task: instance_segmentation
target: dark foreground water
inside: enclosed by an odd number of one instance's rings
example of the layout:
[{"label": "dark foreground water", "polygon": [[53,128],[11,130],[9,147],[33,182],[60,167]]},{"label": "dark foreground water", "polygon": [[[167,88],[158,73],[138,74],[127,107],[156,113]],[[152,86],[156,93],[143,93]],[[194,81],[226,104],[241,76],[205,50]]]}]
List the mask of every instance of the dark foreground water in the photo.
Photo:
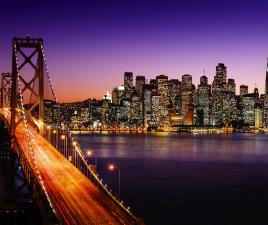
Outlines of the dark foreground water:
[{"label": "dark foreground water", "polygon": [[121,198],[149,225],[227,225],[268,225],[268,136],[264,135],[241,134],[227,135],[202,135],[180,134],[169,135],[159,134],[155,135],[129,134],[90,134],[76,136],[84,150],[93,149],[98,157],[98,171],[108,185],[116,192],[118,191],[118,177],[116,172],[108,172],[107,165],[111,162],[116,163],[121,168]]}]

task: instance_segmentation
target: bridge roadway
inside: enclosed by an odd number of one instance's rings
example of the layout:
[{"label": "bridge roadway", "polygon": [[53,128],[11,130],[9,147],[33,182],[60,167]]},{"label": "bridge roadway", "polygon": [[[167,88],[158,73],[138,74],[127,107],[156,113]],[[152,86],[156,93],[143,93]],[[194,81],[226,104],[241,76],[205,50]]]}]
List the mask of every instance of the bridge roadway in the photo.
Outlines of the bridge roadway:
[{"label": "bridge roadway", "polygon": [[[97,224],[95,225],[130,224],[134,224],[126,213],[106,195],[97,188],[85,175],[66,159],[33,128],[29,126],[29,132],[36,160],[46,188],[47,192],[58,215],[63,221],[65,224],[90,225]],[[15,135],[18,143],[22,148],[29,161],[28,145],[23,122],[17,126]],[[10,120],[10,113],[5,113],[6,118]],[[30,166],[34,166],[32,162]]]}]

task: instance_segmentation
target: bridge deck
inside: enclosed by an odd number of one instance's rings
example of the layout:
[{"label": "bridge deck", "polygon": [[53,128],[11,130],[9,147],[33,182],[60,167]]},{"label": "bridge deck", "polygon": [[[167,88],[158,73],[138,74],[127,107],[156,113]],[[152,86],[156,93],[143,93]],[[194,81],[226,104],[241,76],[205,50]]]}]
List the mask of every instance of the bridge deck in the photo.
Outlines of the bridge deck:
[{"label": "bridge deck", "polygon": [[[67,224],[95,224],[99,225],[110,224],[133,224],[124,211],[94,185],[87,177],[65,158],[35,130],[31,127],[29,127],[29,132],[36,160],[49,196],[56,211],[60,218]],[[16,130],[16,135],[17,141],[23,150],[28,160],[30,156],[29,156],[27,140],[23,123],[20,123]]]}]

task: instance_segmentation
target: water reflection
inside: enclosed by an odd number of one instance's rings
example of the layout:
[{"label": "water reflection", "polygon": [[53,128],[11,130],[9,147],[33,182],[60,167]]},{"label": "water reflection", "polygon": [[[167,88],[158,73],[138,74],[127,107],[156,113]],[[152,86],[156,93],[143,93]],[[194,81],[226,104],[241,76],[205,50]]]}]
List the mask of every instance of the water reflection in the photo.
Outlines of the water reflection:
[{"label": "water reflection", "polygon": [[145,221],[146,225],[258,225],[267,224],[268,180],[268,136],[251,134],[215,135],[202,135],[180,134],[165,135],[159,134],[110,134],[106,135],[96,134],[82,135],[77,137],[83,149],[92,148],[98,156],[98,171],[110,187],[116,191],[118,182],[117,178],[107,171],[107,165],[112,161],[121,167],[121,196]]},{"label": "water reflection", "polygon": [[107,135],[97,134],[92,134],[88,135],[81,135],[77,137],[83,149],[92,148],[98,153],[98,156],[105,158],[156,158],[181,160],[206,161],[220,161],[224,160],[229,161],[241,161],[268,160],[268,143],[266,135],[244,134],[222,135],[202,135],[180,134],[162,135],[144,134],[111,134]]}]

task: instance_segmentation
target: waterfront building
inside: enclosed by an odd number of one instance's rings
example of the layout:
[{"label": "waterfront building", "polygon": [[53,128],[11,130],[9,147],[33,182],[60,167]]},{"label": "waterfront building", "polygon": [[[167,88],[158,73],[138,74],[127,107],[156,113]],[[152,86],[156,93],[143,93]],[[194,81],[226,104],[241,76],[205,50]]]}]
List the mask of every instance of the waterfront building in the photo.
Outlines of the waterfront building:
[{"label": "waterfront building", "polygon": [[223,108],[222,121],[222,125],[227,126],[231,126],[233,122],[238,120],[240,114],[239,107],[239,98],[236,96],[235,96],[233,92],[224,92],[223,95]]},{"label": "waterfront building", "polygon": [[206,125],[210,125],[211,107],[211,85],[208,84],[208,79],[204,74],[200,79],[200,84],[198,85],[197,94],[197,108],[196,112],[197,116],[197,124],[202,125],[200,126]]},{"label": "waterfront building", "polygon": [[101,122],[100,124],[101,118],[101,101],[94,99],[90,101],[90,105],[91,121],[91,126],[97,128],[95,127],[101,126]]},{"label": "waterfront building", "polygon": [[150,125],[153,126],[158,127],[160,125],[161,115],[162,117],[161,112],[161,95],[157,93],[152,93],[152,103],[151,114],[151,118]]},{"label": "waterfront building", "polygon": [[129,123],[132,127],[141,126],[143,124],[142,113],[142,105],[141,103],[139,94],[135,91],[132,93],[130,105],[130,114]]},{"label": "waterfront building", "polygon": [[123,98],[122,102],[122,106],[124,107],[120,108],[122,110],[121,115],[122,122],[123,121],[128,123],[130,119],[130,99],[126,98]]},{"label": "waterfront building", "polygon": [[268,58],[267,60],[266,73],[265,88],[264,104],[264,113],[263,124],[265,128],[268,128]]},{"label": "waterfront building", "polygon": [[238,107],[238,99],[235,94],[236,90],[236,86],[235,81],[234,79],[229,78],[227,82],[226,89],[226,90],[222,92],[223,103],[222,120],[222,125],[229,126],[231,125],[233,121],[237,120],[238,114],[239,116]]},{"label": "waterfront building", "polygon": [[143,114],[144,126],[147,127],[149,126],[149,122],[151,118],[152,101],[152,89],[151,85],[147,84],[146,83],[143,87],[143,105]]},{"label": "waterfront building", "polygon": [[102,127],[108,127],[109,121],[109,105],[110,101],[107,99],[103,99],[101,102],[101,117]]},{"label": "waterfront building", "polygon": [[216,67],[216,74],[214,77],[214,79],[212,85],[212,110],[211,121],[212,125],[221,125],[223,122],[223,94],[226,90],[227,69],[223,63],[219,63]]},{"label": "waterfront building", "polygon": [[156,77],[157,91],[159,95],[160,93],[160,113],[162,118],[166,118],[168,114],[169,98],[168,93],[169,95],[168,88],[169,90],[168,76],[162,75],[160,75]]},{"label": "waterfront building", "polygon": [[183,117],[184,115],[185,120],[185,124],[190,125],[194,124],[193,123],[193,108],[195,93],[195,87],[192,83],[192,76],[188,74],[186,74],[182,76],[181,89],[181,113]]},{"label": "waterfront building", "polygon": [[172,79],[170,80],[169,81],[169,110],[171,113],[180,114],[181,110],[181,106],[180,91],[180,86],[181,84],[178,79]]},{"label": "waterfront building", "polygon": [[242,118],[244,122],[244,124],[251,126],[254,126],[255,124],[255,98],[254,94],[244,94],[242,97]]},{"label": "waterfront building", "polygon": [[255,129],[259,129],[263,127],[263,108],[261,107],[256,107],[255,110]]},{"label": "waterfront building", "polygon": [[108,110],[108,121],[107,126],[110,127],[116,127],[118,126],[117,113],[117,106],[115,104],[111,103],[109,103]]}]

